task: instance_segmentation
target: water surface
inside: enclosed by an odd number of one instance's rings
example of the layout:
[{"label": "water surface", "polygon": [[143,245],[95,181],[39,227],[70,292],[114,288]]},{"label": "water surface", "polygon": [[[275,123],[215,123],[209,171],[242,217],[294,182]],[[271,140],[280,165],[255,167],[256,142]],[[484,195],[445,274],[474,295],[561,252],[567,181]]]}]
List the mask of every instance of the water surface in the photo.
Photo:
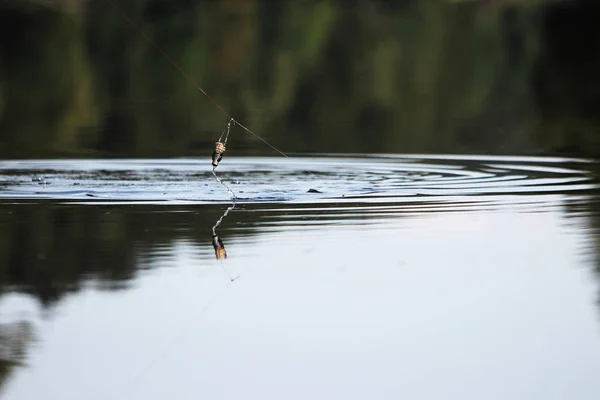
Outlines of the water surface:
[{"label": "water surface", "polygon": [[[212,176],[209,160],[185,159],[133,160],[46,160],[0,162],[0,222],[2,397],[9,399],[100,399],[293,398],[393,399],[403,397],[425,399],[596,399],[599,395],[600,346],[598,236],[598,183],[594,161],[561,158],[398,155],[296,157],[292,158],[225,158],[216,173],[238,196],[233,209],[228,192]],[[226,210],[230,210],[215,231],[226,249],[227,258],[219,261],[212,245],[213,227]]]}]

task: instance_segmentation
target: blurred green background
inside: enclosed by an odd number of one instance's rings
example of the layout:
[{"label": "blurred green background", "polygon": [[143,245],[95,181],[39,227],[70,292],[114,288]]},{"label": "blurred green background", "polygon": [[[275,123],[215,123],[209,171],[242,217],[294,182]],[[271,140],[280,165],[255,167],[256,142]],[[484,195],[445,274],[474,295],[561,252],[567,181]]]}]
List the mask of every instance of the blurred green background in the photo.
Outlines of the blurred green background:
[{"label": "blurred green background", "polygon": [[[515,0],[476,1],[442,0],[115,0],[115,4],[126,12],[157,44],[235,118],[282,150],[290,152],[391,152],[597,155],[600,151],[600,28],[600,6],[597,1]],[[0,3],[0,156],[5,158],[52,157],[150,157],[206,155],[210,151],[228,119],[123,19],[106,0],[5,0]],[[272,154],[272,150],[238,127],[232,134],[227,152],[242,154]]]}]

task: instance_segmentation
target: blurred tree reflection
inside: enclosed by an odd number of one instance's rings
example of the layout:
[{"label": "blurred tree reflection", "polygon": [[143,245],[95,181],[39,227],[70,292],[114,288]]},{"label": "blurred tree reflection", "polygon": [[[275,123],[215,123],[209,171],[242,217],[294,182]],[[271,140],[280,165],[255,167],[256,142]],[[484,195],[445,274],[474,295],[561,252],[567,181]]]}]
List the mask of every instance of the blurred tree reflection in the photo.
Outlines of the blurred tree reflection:
[{"label": "blurred tree reflection", "polygon": [[[302,1],[250,0],[194,1],[185,0],[121,0],[116,2],[195,80],[230,113],[269,140],[290,151],[408,152],[412,151],[520,153],[566,151],[585,153],[598,138],[598,121],[592,106],[598,99],[598,29],[594,28],[599,6],[585,1],[472,1],[306,0]],[[228,120],[144,40],[104,1],[53,0],[7,0],[0,4],[0,154],[12,157],[83,155],[165,156],[204,153]],[[268,151],[255,138],[239,133],[232,150],[252,152]]]},{"label": "blurred tree reflection", "polygon": [[[51,307],[68,293],[79,291],[88,282],[105,290],[116,290],[127,288],[130,282],[149,260],[155,264],[167,264],[174,244],[180,240],[193,243],[206,251],[205,259],[213,261],[214,255],[211,245],[212,227],[222,214],[223,210],[219,205],[195,209],[170,207],[168,212],[164,212],[164,206],[139,205],[133,210],[126,206],[88,206],[49,204],[16,205],[0,204],[0,294],[13,291],[30,294],[41,302],[44,306]],[[241,225],[250,225],[259,218],[258,213],[242,213],[237,217]],[[241,229],[239,233],[251,237],[252,232]]]},{"label": "blurred tree reflection", "polygon": [[33,343],[35,336],[32,324],[26,321],[17,321],[19,322],[5,323],[0,324],[0,388],[2,387],[13,368],[23,364],[26,359],[29,346]]}]

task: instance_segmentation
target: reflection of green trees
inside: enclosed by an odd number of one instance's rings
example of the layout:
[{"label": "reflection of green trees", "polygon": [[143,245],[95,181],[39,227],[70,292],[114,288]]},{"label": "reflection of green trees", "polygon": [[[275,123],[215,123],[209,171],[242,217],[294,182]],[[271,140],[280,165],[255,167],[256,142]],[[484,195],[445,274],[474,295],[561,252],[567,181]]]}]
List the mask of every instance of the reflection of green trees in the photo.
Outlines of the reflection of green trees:
[{"label": "reflection of green trees", "polygon": [[[591,272],[594,277],[600,281],[600,197],[594,189],[587,197],[570,199],[565,202],[565,215],[569,218],[578,218],[583,219],[582,228],[586,233],[584,242],[580,251],[591,264],[593,268]],[[591,164],[588,168],[590,173],[596,180],[600,179],[600,165],[596,164]],[[598,294],[596,302],[600,307],[600,290],[598,290]]]},{"label": "reflection of green trees", "polygon": [[[214,256],[211,245],[212,227],[225,209],[221,206],[208,206],[195,209],[171,207],[167,210],[162,206],[138,206],[132,211],[129,206],[110,207],[48,204],[2,205],[0,239],[0,291],[15,290],[33,295],[46,305],[51,305],[69,292],[80,290],[88,281],[108,290],[124,288],[149,259],[160,264],[162,256],[167,262],[172,245],[180,240],[197,244],[199,248],[206,250],[206,259],[212,260]],[[258,219],[257,213],[241,213],[236,221],[250,226],[253,218]],[[225,241],[230,243],[234,236],[226,234]],[[243,230],[238,233],[249,235]]]},{"label": "reflection of green trees", "polygon": [[534,69],[533,82],[535,88],[536,102],[539,109],[538,125],[538,139],[548,147],[571,153],[591,154],[597,156],[600,152],[600,115],[597,110],[600,99],[600,81],[598,73],[600,69],[600,32],[597,21],[600,14],[600,2],[581,1],[572,6],[563,2],[545,12],[540,31],[545,38]]},{"label": "reflection of green trees", "polygon": [[[529,73],[539,51],[541,2],[512,2],[510,6],[491,8],[482,2],[438,1],[356,1],[312,0],[300,1],[242,0],[208,1],[124,0],[116,1],[146,32],[229,112],[269,139],[292,150],[359,151],[527,151],[530,124],[538,120],[530,103]],[[182,155],[211,143],[227,119],[122,19],[106,2],[56,1],[50,8],[35,1],[10,1],[0,4],[1,57],[0,73],[0,152],[10,156],[81,154],[92,151],[137,155]],[[235,148],[253,146],[253,137],[239,135]]]}]

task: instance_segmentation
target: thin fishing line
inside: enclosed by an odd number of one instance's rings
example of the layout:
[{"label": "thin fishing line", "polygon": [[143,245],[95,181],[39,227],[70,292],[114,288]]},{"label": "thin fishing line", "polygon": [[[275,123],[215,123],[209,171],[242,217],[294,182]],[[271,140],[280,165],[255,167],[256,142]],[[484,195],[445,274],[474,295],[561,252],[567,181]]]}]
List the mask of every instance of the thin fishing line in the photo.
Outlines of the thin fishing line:
[{"label": "thin fishing line", "polygon": [[228,129],[227,127],[224,131],[223,129],[223,131],[219,137],[218,141],[221,142],[222,142],[223,138],[223,137]]},{"label": "thin fishing line", "polygon": [[233,121],[240,127],[252,135],[260,140],[265,144],[277,152],[281,155],[287,158],[289,158],[289,156],[279,149],[272,145],[264,139],[236,120]]},{"label": "thin fishing line", "polygon": [[[220,217],[212,228],[213,240],[213,247],[216,243],[223,247],[222,243],[216,234],[216,230],[220,225],[224,219],[228,216],[229,212],[236,207],[236,201],[237,197],[235,193],[218,177],[215,171],[216,167],[213,167],[212,171],[213,175],[218,182],[227,189],[231,196],[232,205],[228,207],[221,217]],[[218,252],[217,254],[217,258],[220,258],[221,264],[222,269],[227,275],[231,283],[240,277],[239,273],[234,279],[231,275],[223,263],[223,259],[218,256]],[[217,249],[218,248],[215,248],[216,253]],[[226,259],[226,252],[225,257]]]},{"label": "thin fishing line", "polygon": [[[125,389],[129,389],[127,395],[131,395],[138,386],[139,383],[146,374],[150,372],[153,367],[157,364],[160,359],[164,358],[169,351],[182,339],[187,330],[188,324],[186,324],[172,340],[163,348],[161,352],[157,353],[154,357],[138,375],[127,385]],[[208,303],[195,315],[189,319],[190,322],[201,318],[216,301],[216,300],[222,296],[225,291],[231,287],[232,279],[230,283],[222,290],[216,293]]]},{"label": "thin fishing line", "polygon": [[[280,150],[258,135],[245,126],[233,118],[233,122],[241,128],[255,137],[274,150],[284,157],[286,158],[290,158],[287,154]],[[311,172],[307,170],[306,172],[309,174],[314,178],[316,178],[316,176]]]},{"label": "thin fishing line", "polygon": [[232,276],[227,269],[224,264],[223,260],[221,260],[221,265],[222,269],[226,274],[230,281],[232,283],[240,277],[239,273],[236,277],[232,277]]},{"label": "thin fishing line", "polygon": [[216,230],[220,225],[222,222],[224,218],[226,218],[230,211],[234,209],[236,205],[235,198],[233,198],[233,204],[229,207],[228,207],[224,213],[218,220],[212,228],[213,236],[216,235]]},{"label": "thin fishing line", "polygon": [[160,46],[150,39],[144,31],[121,9],[111,0],[108,0],[109,4],[129,23],[136,29],[139,34],[147,40],[150,44],[154,46],[161,55],[168,61],[187,79],[202,93],[224,114],[231,119],[233,119],[205,90],[174,61],[172,60]]},{"label": "thin fishing line", "polygon": [[216,167],[213,167],[212,172],[213,175],[219,183],[223,186],[224,186],[231,196],[232,201],[233,200],[235,206],[235,200],[238,199],[237,195],[231,190],[229,186],[222,181],[217,175],[215,171]]},{"label": "thin fishing line", "polygon": [[[144,376],[151,370],[153,366],[169,352],[181,339],[186,331],[185,329],[182,329],[177,336],[176,336],[164,347],[162,351],[156,354],[155,356],[137,376],[130,384],[130,391],[133,391]],[[208,310],[211,305],[224,293],[226,289],[230,287],[232,283],[240,277],[239,273],[235,278],[231,275],[221,259],[221,268],[228,277],[230,284],[223,290],[217,293],[194,318],[189,321],[201,318]],[[236,201],[237,197],[233,191],[223,182],[217,176],[213,167],[213,174],[219,183],[220,183],[229,191],[232,196],[232,204],[219,219],[216,224],[212,228],[213,236],[216,236],[216,228],[220,225],[223,220],[236,205]]]},{"label": "thin fishing line", "polygon": [[[107,0],[113,9],[117,12],[144,38],[172,65],[189,81],[207,98],[226,116],[230,119],[229,124],[234,123],[261,141],[284,157],[289,158],[289,156],[266,140],[249,129],[234,118],[222,107],[189,75],[172,59],[165,52],[159,45],[149,38],[147,34],[120,8],[111,0]],[[308,172],[314,176],[310,171]]]},{"label": "thin fishing line", "polygon": [[[235,194],[232,198],[232,205],[228,207],[224,213],[220,217],[212,228],[213,240],[213,246],[217,245],[224,250],[224,246],[218,237],[216,230],[220,225],[224,219],[228,216],[229,212],[236,207],[236,199]],[[239,273],[234,279],[226,268],[222,258],[218,255],[216,246],[215,250],[217,257],[221,262],[221,266],[223,270],[226,274],[231,282],[233,282],[240,277]],[[226,252],[224,256],[226,259]],[[214,169],[213,172],[214,175]]]},{"label": "thin fishing line", "polygon": [[[223,141],[223,144],[226,145],[228,140],[229,134],[231,129],[231,125],[234,121],[232,117],[229,122],[226,129],[223,132],[219,138],[219,142]],[[224,142],[223,140],[223,136],[225,135]]]}]

